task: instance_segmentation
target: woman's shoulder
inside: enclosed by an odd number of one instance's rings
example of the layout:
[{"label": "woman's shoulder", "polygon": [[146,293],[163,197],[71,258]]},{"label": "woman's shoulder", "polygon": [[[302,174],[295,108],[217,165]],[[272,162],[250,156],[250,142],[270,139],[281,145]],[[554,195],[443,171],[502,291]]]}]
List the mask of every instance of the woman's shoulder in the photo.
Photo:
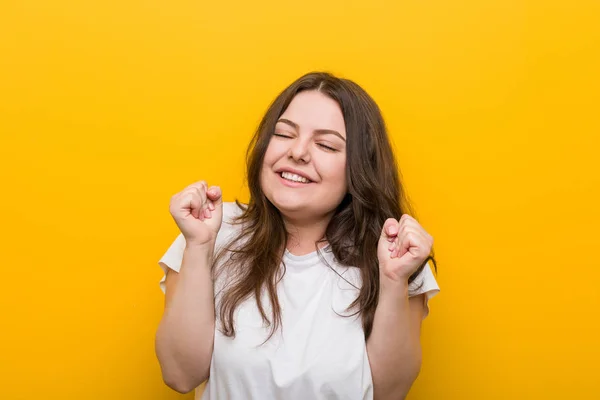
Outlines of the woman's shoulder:
[{"label": "woman's shoulder", "polygon": [[[236,202],[223,202],[223,223],[230,224],[230,225],[234,224],[236,218],[240,216],[243,213],[244,209],[240,207]],[[246,204],[241,204],[243,208]]]},{"label": "woman's shoulder", "polygon": [[[240,232],[242,228],[241,223],[236,219],[243,214],[244,209],[239,206],[236,202],[224,202],[223,207],[222,222],[221,227],[217,236],[216,243],[218,248],[225,245],[237,236]],[[243,208],[245,204],[241,204]]]},{"label": "woman's shoulder", "polygon": [[231,231],[229,230],[238,231],[241,229],[241,222],[237,219],[244,213],[244,204],[239,205],[235,202],[224,202],[222,212],[223,212],[222,217],[221,231]]}]

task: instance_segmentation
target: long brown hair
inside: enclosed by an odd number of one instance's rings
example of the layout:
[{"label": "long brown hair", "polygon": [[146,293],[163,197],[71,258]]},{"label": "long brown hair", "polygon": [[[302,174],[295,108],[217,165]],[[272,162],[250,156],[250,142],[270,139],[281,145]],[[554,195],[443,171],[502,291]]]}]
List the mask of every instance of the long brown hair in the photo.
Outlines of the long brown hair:
[{"label": "long brown hair", "polygon": [[[235,308],[251,296],[255,298],[264,323],[271,328],[271,336],[281,324],[281,311],[277,294],[277,284],[282,275],[281,264],[288,236],[280,213],[261,191],[260,178],[265,152],[275,129],[276,122],[299,92],[315,90],[327,95],[338,103],[342,111],[347,133],[347,150],[346,173],[348,186],[346,195],[335,211],[321,242],[328,242],[337,262],[343,265],[359,268],[362,280],[359,295],[349,308],[361,314],[365,337],[370,337],[380,289],[377,244],[386,218],[398,218],[405,213],[415,216],[400,181],[400,176],[383,118],[377,104],[360,86],[350,80],[338,78],[328,73],[316,72],[304,75],[280,93],[268,109],[252,139],[247,151],[247,177],[250,194],[248,205],[237,204],[244,210],[237,220],[242,227],[238,236],[231,241],[215,259],[215,266],[227,253],[230,257],[222,265],[234,279],[223,291],[218,308],[223,335],[235,337],[234,316]],[[271,304],[271,316],[267,315],[260,296],[265,289]],[[433,250],[429,257],[409,279],[411,283],[430,259],[437,268]]]}]

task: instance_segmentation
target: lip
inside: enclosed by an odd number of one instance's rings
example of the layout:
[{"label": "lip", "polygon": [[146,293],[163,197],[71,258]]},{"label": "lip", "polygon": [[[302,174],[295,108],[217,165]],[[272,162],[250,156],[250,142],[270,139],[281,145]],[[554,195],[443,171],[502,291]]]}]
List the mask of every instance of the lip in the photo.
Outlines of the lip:
[{"label": "lip", "polygon": [[280,173],[276,173],[277,176],[280,182],[285,186],[293,188],[298,188],[307,187],[313,184],[314,182],[305,183],[292,181],[286,179],[282,177]]},{"label": "lip", "polygon": [[315,179],[313,179],[305,173],[301,171],[292,168],[284,167],[279,169],[278,168],[275,172],[279,175],[283,172],[287,172],[295,174],[300,176],[310,181],[309,183],[313,183]]},{"label": "lip", "polygon": [[[290,168],[281,168],[275,172],[280,182],[285,186],[293,188],[300,188],[309,186],[315,182],[305,174],[300,171]],[[282,177],[281,174],[283,172],[287,172],[295,174],[305,178],[311,182],[307,183],[297,182],[288,180]]]}]

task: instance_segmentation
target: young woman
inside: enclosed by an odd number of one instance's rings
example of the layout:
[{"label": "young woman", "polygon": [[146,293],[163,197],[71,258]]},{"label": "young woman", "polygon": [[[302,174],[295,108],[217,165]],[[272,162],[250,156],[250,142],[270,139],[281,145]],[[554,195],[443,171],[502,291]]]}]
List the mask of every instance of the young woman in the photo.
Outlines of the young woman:
[{"label": "young woman", "polygon": [[249,204],[223,203],[220,188],[200,180],[171,197],[170,211],[181,233],[158,263],[166,274],[160,284],[165,294],[165,310],[156,334],[156,351],[166,385],[182,393],[191,391],[208,379],[204,392],[196,391],[196,399],[276,399],[295,400],[318,399],[404,399],[421,368],[420,324],[428,312],[428,299],[439,291],[428,260],[435,264],[432,248],[433,239],[413,217],[400,182],[398,170],[380,110],[368,94],[354,82],[324,73],[309,73],[290,85],[272,102],[249,146],[247,176],[250,193]]}]

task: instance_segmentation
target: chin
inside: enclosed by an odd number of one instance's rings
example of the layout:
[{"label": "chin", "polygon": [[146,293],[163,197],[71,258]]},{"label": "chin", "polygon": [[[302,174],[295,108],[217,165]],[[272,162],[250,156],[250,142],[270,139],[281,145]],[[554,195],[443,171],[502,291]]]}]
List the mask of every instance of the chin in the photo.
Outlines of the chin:
[{"label": "chin", "polygon": [[277,194],[269,199],[276,208],[282,212],[295,212],[305,210],[307,207],[307,202],[297,198],[291,198],[285,195]]}]

